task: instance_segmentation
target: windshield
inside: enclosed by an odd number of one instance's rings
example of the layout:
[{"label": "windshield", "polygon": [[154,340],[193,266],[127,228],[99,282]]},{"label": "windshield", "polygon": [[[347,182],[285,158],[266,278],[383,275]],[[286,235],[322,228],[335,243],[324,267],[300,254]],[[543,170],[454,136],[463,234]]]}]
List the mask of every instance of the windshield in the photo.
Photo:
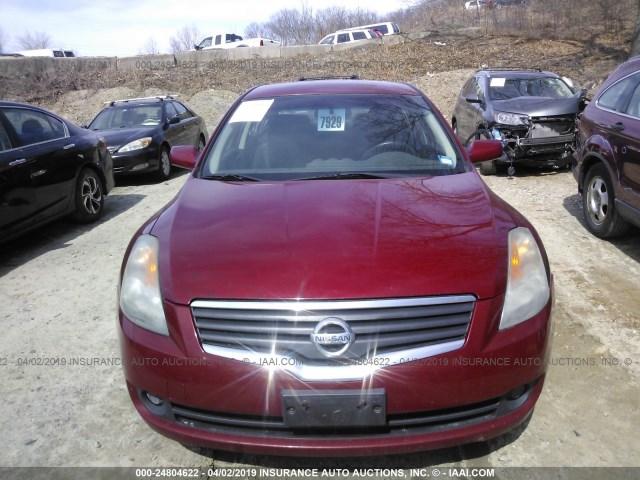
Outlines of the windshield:
[{"label": "windshield", "polygon": [[574,94],[564,81],[558,78],[539,77],[537,78],[523,78],[509,79],[498,77],[490,78],[489,97],[493,100],[508,100],[513,98],[526,96],[556,98],[566,98],[570,97]]},{"label": "windshield", "polygon": [[203,165],[200,177],[247,177],[254,180],[278,180],[328,178],[354,178],[354,173],[376,178],[383,177],[448,175],[465,172],[470,168],[460,157],[447,132],[436,115],[420,96],[386,95],[328,95],[304,95],[245,101],[237,107],[219,134]]},{"label": "windshield", "polygon": [[150,105],[148,106],[126,106],[105,108],[102,112],[101,111],[89,126],[89,129],[94,130],[114,129],[144,127],[156,126],[160,124],[162,117],[162,107],[159,105]]}]

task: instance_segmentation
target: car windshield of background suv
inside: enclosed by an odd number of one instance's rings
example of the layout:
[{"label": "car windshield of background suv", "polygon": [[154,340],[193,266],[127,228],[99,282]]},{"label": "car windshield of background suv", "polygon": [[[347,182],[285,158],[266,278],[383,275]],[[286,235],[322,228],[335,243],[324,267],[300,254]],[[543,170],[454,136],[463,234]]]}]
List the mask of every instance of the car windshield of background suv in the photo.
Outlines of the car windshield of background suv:
[{"label": "car windshield of background suv", "polygon": [[493,100],[508,100],[514,98],[526,96],[557,98],[568,98],[574,94],[562,80],[555,78],[529,78],[509,79],[498,77],[492,77],[489,81],[489,97]]},{"label": "car windshield of background suv", "polygon": [[443,125],[421,96],[405,95],[343,95],[320,95],[288,96],[242,102],[231,115],[208,154],[200,174],[202,178],[224,175],[243,175],[258,180],[279,180],[306,179],[327,176],[362,174],[378,177],[426,176],[447,175],[467,172],[470,167],[464,162]]},{"label": "car windshield of background suv", "polygon": [[89,126],[89,129],[94,130],[114,129],[138,127],[150,127],[159,125],[162,117],[162,110],[161,106],[149,105],[151,106],[122,107],[110,108],[102,111]]}]

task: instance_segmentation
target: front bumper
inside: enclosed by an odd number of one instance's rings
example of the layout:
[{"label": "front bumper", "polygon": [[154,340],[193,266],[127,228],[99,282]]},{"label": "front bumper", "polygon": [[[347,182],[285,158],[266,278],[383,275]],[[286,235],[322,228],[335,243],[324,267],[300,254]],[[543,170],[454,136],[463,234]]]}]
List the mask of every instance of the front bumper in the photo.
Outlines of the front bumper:
[{"label": "front bumper", "polygon": [[123,175],[145,173],[157,171],[159,167],[159,159],[160,151],[156,145],[152,144],[145,148],[129,152],[121,153],[116,151],[111,153],[113,160],[113,171],[115,175]]},{"label": "front bumper", "polygon": [[[465,343],[459,350],[411,362],[380,368],[371,375],[358,381],[305,381],[273,365],[262,365],[219,357],[205,353],[200,344],[189,307],[164,301],[170,337],[153,334],[134,325],[120,313],[120,340],[128,391],[138,412],[153,429],[183,444],[233,451],[264,454],[322,456],[370,455],[420,451],[485,440],[502,434],[516,427],[530,415],[541,392],[548,359],[553,297],[541,312],[528,321],[504,331],[497,331],[504,297],[477,301]],[[325,428],[289,428],[283,422],[283,391],[351,390],[372,391],[380,389],[386,393],[386,422],[375,427]]]},{"label": "front bumper", "polygon": [[534,135],[535,130],[527,128],[514,128],[498,125],[493,127],[491,131],[493,138],[502,140],[506,154],[503,159],[498,160],[502,163],[516,163],[531,166],[547,166],[563,167],[571,164],[571,156],[576,147],[576,133],[553,134],[548,131]]}]

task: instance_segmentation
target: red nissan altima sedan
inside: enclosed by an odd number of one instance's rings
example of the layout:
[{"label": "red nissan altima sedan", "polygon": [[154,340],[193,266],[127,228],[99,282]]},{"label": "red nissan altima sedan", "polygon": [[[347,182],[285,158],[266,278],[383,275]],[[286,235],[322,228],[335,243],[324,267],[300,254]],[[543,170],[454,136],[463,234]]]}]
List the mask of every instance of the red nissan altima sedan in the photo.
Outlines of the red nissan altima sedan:
[{"label": "red nissan altima sedan", "polygon": [[343,80],[310,80],[257,87],[247,92],[230,108],[201,155],[194,147],[174,147],[172,163],[194,169],[178,196],[139,229],[125,253],[119,288],[119,330],[127,387],[137,411],[153,429],[181,443],[233,451],[283,455],[348,456],[418,451],[486,440],[511,430],[529,417],[542,390],[549,350],[553,289],[548,260],[537,232],[523,216],[486,188],[472,164],[500,157],[503,148],[497,140],[479,140],[464,150],[436,108],[418,89],[406,84],[347,79]]}]

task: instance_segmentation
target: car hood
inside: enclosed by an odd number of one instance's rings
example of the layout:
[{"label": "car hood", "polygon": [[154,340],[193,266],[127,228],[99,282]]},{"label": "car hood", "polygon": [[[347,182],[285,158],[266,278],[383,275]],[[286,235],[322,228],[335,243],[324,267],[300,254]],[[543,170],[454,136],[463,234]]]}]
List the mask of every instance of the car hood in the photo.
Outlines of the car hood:
[{"label": "car hood", "polygon": [[576,95],[568,98],[530,97],[524,96],[506,100],[497,100],[492,102],[494,111],[524,114],[534,117],[563,115],[576,114],[579,112],[580,102],[580,96]]},{"label": "car hood", "polygon": [[295,181],[274,183],[227,183],[190,177],[178,197],[158,218],[150,233],[159,238],[161,283],[164,299],[185,305],[195,299],[326,299],[403,297],[470,293],[484,299],[505,292],[507,259],[507,234],[514,224],[508,207],[489,191],[475,172],[463,174],[420,179]]},{"label": "car hood", "polygon": [[92,130],[104,138],[107,144],[110,149],[117,149],[132,141],[145,137],[153,137],[155,132],[153,128],[141,128],[124,128],[113,130]]}]

